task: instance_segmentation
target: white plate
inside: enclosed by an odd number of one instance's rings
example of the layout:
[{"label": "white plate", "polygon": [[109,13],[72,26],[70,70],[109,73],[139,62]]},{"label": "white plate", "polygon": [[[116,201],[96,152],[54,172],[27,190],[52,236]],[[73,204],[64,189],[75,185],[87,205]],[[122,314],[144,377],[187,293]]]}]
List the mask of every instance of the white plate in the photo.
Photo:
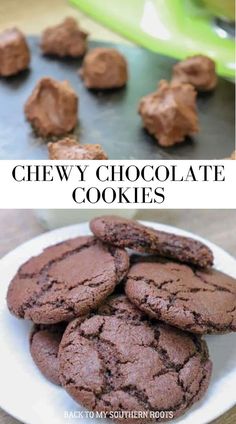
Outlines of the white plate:
[{"label": "white plate", "polygon": [[[104,424],[108,421],[87,418],[79,419],[65,417],[65,411],[83,411],[67,394],[64,390],[53,385],[44,378],[33,364],[28,347],[28,342],[30,323],[14,318],[8,311],[5,300],[8,284],[20,265],[33,255],[40,253],[45,247],[71,237],[89,234],[88,224],[80,224],[55,230],[44,234],[20,246],[0,260],[0,273],[1,277],[0,290],[0,332],[1,336],[0,359],[0,406],[9,413],[26,424],[63,424],[72,423],[89,424],[97,422]],[[192,408],[182,417],[176,421],[182,424],[204,424],[208,423],[222,414],[235,404],[236,370],[236,333],[222,336],[208,336],[207,340],[210,352],[210,356],[213,361],[213,374],[209,389],[204,399]],[[146,223],[154,228],[200,239],[208,245],[214,252],[216,268],[236,278],[236,260],[220,248],[215,245],[192,234],[175,228],[159,224]]]}]

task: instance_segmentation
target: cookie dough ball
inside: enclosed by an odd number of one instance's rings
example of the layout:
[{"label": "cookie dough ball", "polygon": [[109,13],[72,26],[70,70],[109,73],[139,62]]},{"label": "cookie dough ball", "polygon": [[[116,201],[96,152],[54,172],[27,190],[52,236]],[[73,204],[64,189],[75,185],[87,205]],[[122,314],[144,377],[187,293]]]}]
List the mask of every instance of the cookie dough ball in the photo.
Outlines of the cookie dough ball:
[{"label": "cookie dough ball", "polygon": [[14,75],[28,68],[30,61],[30,52],[25,38],[21,31],[16,28],[12,28],[5,31],[0,34],[0,76],[8,77],[9,76]]},{"label": "cookie dough ball", "polygon": [[160,145],[166,147],[172,146],[177,143],[183,142],[186,136],[190,136],[199,132],[198,119],[196,105],[196,92],[191,84],[172,83],[162,80],[160,83],[157,91],[148,95],[141,99],[139,107],[139,113],[142,117],[144,126],[150,134],[154,136]]},{"label": "cookie dough ball", "polygon": [[215,68],[215,62],[207,56],[201,55],[197,55],[188,58],[176,64],[173,69],[173,81],[175,82],[192,84],[198,91],[209,91],[213,90],[216,86],[218,81]]},{"label": "cookie dough ball", "polygon": [[83,56],[85,54],[87,47],[87,40],[88,34],[80,29],[76,20],[71,17],[67,17],[63,22],[58,25],[48,28],[43,32],[42,37],[41,44],[41,48],[44,54],[48,54],[57,56],[62,57],[74,57],[74,58]]},{"label": "cookie dough ball", "polygon": [[232,154],[230,158],[232,160],[236,160],[236,149]]},{"label": "cookie dough ball", "polygon": [[120,88],[124,86],[127,82],[128,78],[128,68],[126,60],[122,54],[116,50],[111,48],[97,48],[92,50],[86,55],[84,60],[82,69],[80,73],[86,87],[90,89],[107,89]]},{"label": "cookie dough ball", "polygon": [[108,159],[107,155],[102,149],[101,145],[97,144],[80,145],[76,140],[69,138],[64,139],[54,143],[49,143],[48,146],[49,155],[49,159],[54,160],[104,160]]},{"label": "cookie dough ball", "polygon": [[61,324],[49,325],[35,325],[31,333],[30,340],[30,351],[34,362],[46,379],[57,385],[60,385],[59,373],[58,352],[60,343],[64,332],[66,327],[66,323],[59,323]]},{"label": "cookie dough ball", "polygon": [[78,97],[67,81],[60,82],[49,78],[44,78],[39,81],[28,100],[25,106],[25,113],[27,118],[38,134],[44,137],[53,136],[61,136],[72,131],[75,127],[77,123],[78,101]]}]

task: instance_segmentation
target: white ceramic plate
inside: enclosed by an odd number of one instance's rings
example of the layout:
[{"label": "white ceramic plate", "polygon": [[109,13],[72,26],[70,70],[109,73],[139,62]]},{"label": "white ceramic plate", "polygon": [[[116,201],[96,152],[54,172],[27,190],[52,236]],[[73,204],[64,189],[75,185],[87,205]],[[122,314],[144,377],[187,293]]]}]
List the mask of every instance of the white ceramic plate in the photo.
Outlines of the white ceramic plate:
[{"label": "white ceramic plate", "polygon": [[[27,424],[69,424],[73,423],[88,424],[98,422],[102,424],[107,424],[107,421],[88,418],[67,418],[65,413],[84,410],[71,399],[64,390],[53,385],[44,378],[33,364],[28,347],[28,342],[30,323],[18,320],[9,314],[5,301],[8,284],[20,265],[32,256],[41,252],[43,248],[71,237],[89,234],[88,224],[80,224],[55,230],[44,234],[20,246],[0,260],[0,333],[1,337],[0,358],[0,406],[11,415]],[[236,370],[236,333],[222,336],[208,336],[207,341],[210,352],[210,356],[213,361],[213,374],[209,389],[204,399],[193,407],[182,417],[175,422],[183,424],[207,424],[225,412],[235,404]],[[220,248],[213,244],[194,235],[178,229],[160,224],[146,223],[154,228],[197,238],[208,244],[214,253],[216,268],[225,272],[236,278],[236,260]],[[78,416],[78,412],[74,416]]]}]

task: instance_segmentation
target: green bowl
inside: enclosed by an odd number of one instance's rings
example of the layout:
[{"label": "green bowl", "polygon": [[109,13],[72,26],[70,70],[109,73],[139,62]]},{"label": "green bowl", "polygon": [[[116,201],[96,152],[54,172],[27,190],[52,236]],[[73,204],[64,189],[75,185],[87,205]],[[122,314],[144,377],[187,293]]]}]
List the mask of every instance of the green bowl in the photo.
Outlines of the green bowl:
[{"label": "green bowl", "polygon": [[235,0],[201,0],[205,7],[213,14],[217,17],[225,19],[231,21],[235,21]]},{"label": "green bowl", "polygon": [[214,59],[216,63],[218,74],[231,79],[235,78],[235,45],[233,37],[227,37],[223,30],[223,36],[217,31],[213,21],[212,14],[232,20],[234,8],[234,0],[115,0],[68,0],[83,11],[100,22],[130,39],[135,42],[151,50],[161,54],[174,57],[178,59],[182,59],[192,55],[202,53]]}]

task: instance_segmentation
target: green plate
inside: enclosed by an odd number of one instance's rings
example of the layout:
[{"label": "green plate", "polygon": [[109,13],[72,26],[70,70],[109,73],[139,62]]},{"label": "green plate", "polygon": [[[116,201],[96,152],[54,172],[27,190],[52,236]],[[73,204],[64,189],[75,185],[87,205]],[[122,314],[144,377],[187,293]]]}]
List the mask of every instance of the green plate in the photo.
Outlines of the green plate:
[{"label": "green plate", "polygon": [[235,74],[235,67],[234,52],[235,44],[233,39],[226,36],[226,32],[222,29],[217,29],[213,16],[207,12],[205,8],[200,6],[200,0],[106,0],[70,0],[71,3],[77,6],[83,11],[100,22],[125,36],[131,40],[153,51],[180,59],[182,59],[189,55],[200,53],[205,54],[213,58],[217,64],[217,70],[220,75],[229,78],[234,78]]}]

